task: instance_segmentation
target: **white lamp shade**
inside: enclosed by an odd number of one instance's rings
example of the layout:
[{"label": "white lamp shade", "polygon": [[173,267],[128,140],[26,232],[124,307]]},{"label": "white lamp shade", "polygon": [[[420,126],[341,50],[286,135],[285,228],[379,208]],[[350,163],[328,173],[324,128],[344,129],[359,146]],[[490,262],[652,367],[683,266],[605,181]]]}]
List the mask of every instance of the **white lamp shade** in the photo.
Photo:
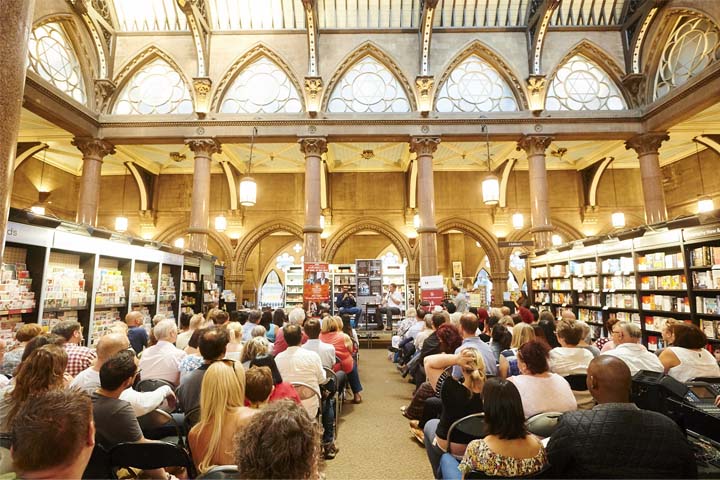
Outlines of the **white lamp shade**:
[{"label": "white lamp shade", "polygon": [[515,230],[519,230],[523,228],[524,226],[524,218],[523,214],[518,212],[512,215],[512,223],[513,227]]},{"label": "white lamp shade", "polygon": [[257,190],[257,185],[255,181],[252,177],[244,177],[240,183],[240,191],[239,195],[240,199],[240,204],[244,206],[253,206],[256,204]]},{"label": "white lamp shade", "polygon": [[611,216],[611,222],[613,227],[616,228],[621,228],[625,226],[626,225],[625,216],[623,212],[614,212]]},{"label": "white lamp shade", "polygon": [[413,217],[413,225],[416,230],[420,227],[420,218],[419,214],[415,214]]},{"label": "white lamp shade", "polygon": [[227,228],[227,220],[225,216],[221,214],[215,218],[215,229],[219,232],[224,232]]},{"label": "white lamp shade", "polygon": [[563,242],[562,237],[560,237],[560,235],[555,234],[551,236],[552,244],[552,245],[557,246],[561,245]]},{"label": "white lamp shade", "polygon": [[325,219],[323,215],[321,215],[320,218],[320,225],[321,229],[324,229],[325,227]]},{"label": "white lamp shade", "polygon": [[497,205],[499,202],[499,182],[496,176],[491,174],[484,179],[482,183],[482,187],[483,201],[486,205]]},{"label": "white lamp shade", "polygon": [[185,241],[183,237],[176,239],[174,243],[174,246],[181,249],[185,247]]},{"label": "white lamp shade", "polygon": [[40,204],[36,204],[31,207],[31,212],[37,215],[45,215],[46,211],[44,206]]},{"label": "white lamp shade", "polygon": [[701,197],[698,201],[698,213],[703,213],[711,211],[715,209],[714,207],[714,203],[712,199],[708,197]]},{"label": "white lamp shade", "polygon": [[115,230],[118,232],[126,232],[128,228],[128,218],[123,216],[120,216],[115,218]]}]

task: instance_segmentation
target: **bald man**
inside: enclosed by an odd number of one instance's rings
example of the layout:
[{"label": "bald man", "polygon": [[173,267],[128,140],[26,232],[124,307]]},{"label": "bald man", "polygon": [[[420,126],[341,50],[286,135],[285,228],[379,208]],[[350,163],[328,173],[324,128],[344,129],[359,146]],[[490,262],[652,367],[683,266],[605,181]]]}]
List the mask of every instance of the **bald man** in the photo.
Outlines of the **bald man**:
[{"label": "bald man", "polygon": [[[130,348],[130,344],[127,336],[117,333],[110,333],[100,338],[97,345],[97,359],[94,365],[80,372],[71,383],[69,387],[83,390],[90,394],[100,388],[100,369],[107,360],[117,353]],[[137,392],[130,387],[122,392],[120,398],[130,403],[137,417],[144,415],[157,408],[168,397],[174,405],[175,396],[170,386],[163,386],[151,392]]]},{"label": "bald man", "polygon": [[697,469],[693,452],[683,433],[674,422],[664,415],[651,411],[641,410],[630,401],[631,376],[629,367],[621,360],[613,356],[600,355],[589,364],[587,376],[587,387],[598,404],[591,410],[578,410],[563,415],[547,446],[547,454],[553,475],[565,478],[697,478]]},{"label": "bald man", "polygon": [[142,313],[135,311],[131,311],[125,316],[125,321],[128,326],[128,331],[127,335],[131,345],[137,355],[147,346],[149,337],[147,331],[143,325],[144,319]]}]

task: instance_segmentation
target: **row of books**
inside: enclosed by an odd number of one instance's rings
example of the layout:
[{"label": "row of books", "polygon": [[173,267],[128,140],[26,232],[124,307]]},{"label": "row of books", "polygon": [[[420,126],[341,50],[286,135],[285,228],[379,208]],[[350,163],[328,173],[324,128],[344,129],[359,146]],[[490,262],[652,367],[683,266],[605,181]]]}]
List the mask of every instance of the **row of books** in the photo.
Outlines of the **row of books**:
[{"label": "row of books", "polygon": [[198,281],[198,273],[187,270],[183,270],[182,279],[182,280],[189,281]]},{"label": "row of books", "polygon": [[667,317],[659,316],[652,316],[648,315],[644,317],[645,323],[645,327],[646,331],[660,332],[664,329],[666,324],[668,320],[677,321],[677,319]]},{"label": "row of books", "polygon": [[686,277],[683,273],[682,275],[647,276],[641,277],[641,290],[687,290],[687,282]]},{"label": "row of books", "polygon": [[594,261],[578,262],[570,261],[570,274],[575,276],[582,275],[593,275],[597,274],[597,263]]},{"label": "row of books", "polygon": [[693,271],[693,284],[694,288],[699,289],[720,289],[720,269],[714,269],[707,271]]},{"label": "row of books", "polygon": [[16,345],[14,332],[24,324],[21,314],[8,315],[0,316],[0,340],[4,341],[5,349],[0,351],[0,354],[13,349]]},{"label": "row of books", "polygon": [[590,323],[602,323],[603,319],[602,318],[602,311],[598,310],[592,310],[580,308],[578,310],[578,319]]},{"label": "row of books", "polygon": [[574,277],[572,281],[572,286],[573,290],[582,290],[582,291],[599,289],[599,282],[598,277]]},{"label": "row of books", "polygon": [[654,310],[678,312],[684,312],[688,313],[691,311],[688,297],[682,297],[667,295],[644,295],[642,298],[642,310]]},{"label": "row of books", "polygon": [[714,246],[704,246],[691,250],[690,255],[690,266],[707,266],[720,265],[720,247]]},{"label": "row of books", "polygon": [[578,296],[578,303],[579,305],[600,307],[601,303],[600,294],[596,293],[579,293]]},{"label": "row of books", "polygon": [[622,275],[620,276],[611,276],[603,277],[603,289],[608,290],[621,289],[630,290],[634,290],[636,287],[636,280],[634,275]]},{"label": "row of books", "polygon": [[533,280],[542,278],[546,278],[550,275],[548,275],[548,270],[547,266],[541,266],[539,267],[535,267],[531,268],[531,279]]},{"label": "row of books", "polygon": [[553,279],[551,282],[551,288],[555,290],[570,290],[571,288],[571,283],[570,279]]},{"label": "row of books", "polygon": [[716,339],[720,338],[720,321],[713,320],[707,319],[700,319],[700,327],[706,335],[708,339]]},{"label": "row of books", "polygon": [[720,296],[708,297],[699,297],[699,296],[695,298],[696,304],[696,310],[698,314],[703,314],[720,315]]},{"label": "row of books", "polygon": [[638,309],[638,303],[637,296],[633,294],[623,294],[614,293],[605,295],[605,306],[613,308],[619,308]]},{"label": "row of books", "polygon": [[682,252],[673,253],[655,252],[638,257],[638,271],[646,271],[650,270],[684,268],[684,258]]},{"label": "row of books", "polygon": [[602,274],[612,274],[634,272],[634,262],[632,256],[629,257],[610,258],[604,259],[601,263],[601,270]]},{"label": "row of books", "polygon": [[572,294],[563,292],[553,292],[552,295],[552,303],[561,304],[572,304],[573,302]]},{"label": "row of books", "polygon": [[532,281],[532,286],[534,290],[535,290],[542,289],[540,290],[548,289],[549,283],[547,279],[537,279]]}]

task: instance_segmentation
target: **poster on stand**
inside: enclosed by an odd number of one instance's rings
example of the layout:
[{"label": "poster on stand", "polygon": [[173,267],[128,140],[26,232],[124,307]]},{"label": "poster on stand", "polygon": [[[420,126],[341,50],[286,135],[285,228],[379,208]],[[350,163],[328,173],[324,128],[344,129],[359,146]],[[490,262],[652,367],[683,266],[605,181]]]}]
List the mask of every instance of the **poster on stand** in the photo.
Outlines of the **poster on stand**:
[{"label": "poster on stand", "polygon": [[421,298],[422,301],[427,301],[430,303],[431,309],[438,305],[441,305],[444,299],[443,277],[439,275],[433,276],[425,276],[420,278]]},{"label": "poster on stand", "polygon": [[322,304],[329,305],[330,295],[329,264],[321,262],[306,262],[304,265],[304,280],[303,297],[305,309],[309,316],[317,316],[320,308]]}]

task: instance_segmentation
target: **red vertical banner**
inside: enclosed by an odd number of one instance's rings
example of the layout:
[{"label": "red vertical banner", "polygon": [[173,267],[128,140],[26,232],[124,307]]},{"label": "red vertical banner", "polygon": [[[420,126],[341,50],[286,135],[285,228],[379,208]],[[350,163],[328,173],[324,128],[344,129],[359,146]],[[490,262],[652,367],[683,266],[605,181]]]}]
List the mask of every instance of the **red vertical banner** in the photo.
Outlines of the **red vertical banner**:
[{"label": "red vertical banner", "polygon": [[431,308],[437,305],[441,305],[444,298],[443,277],[438,275],[436,276],[426,276],[420,278],[421,300],[429,302]]},{"label": "red vertical banner", "polygon": [[304,265],[304,279],[303,298],[306,312],[311,316],[317,315],[322,303],[329,304],[330,296],[329,264],[320,262],[306,262]]}]

